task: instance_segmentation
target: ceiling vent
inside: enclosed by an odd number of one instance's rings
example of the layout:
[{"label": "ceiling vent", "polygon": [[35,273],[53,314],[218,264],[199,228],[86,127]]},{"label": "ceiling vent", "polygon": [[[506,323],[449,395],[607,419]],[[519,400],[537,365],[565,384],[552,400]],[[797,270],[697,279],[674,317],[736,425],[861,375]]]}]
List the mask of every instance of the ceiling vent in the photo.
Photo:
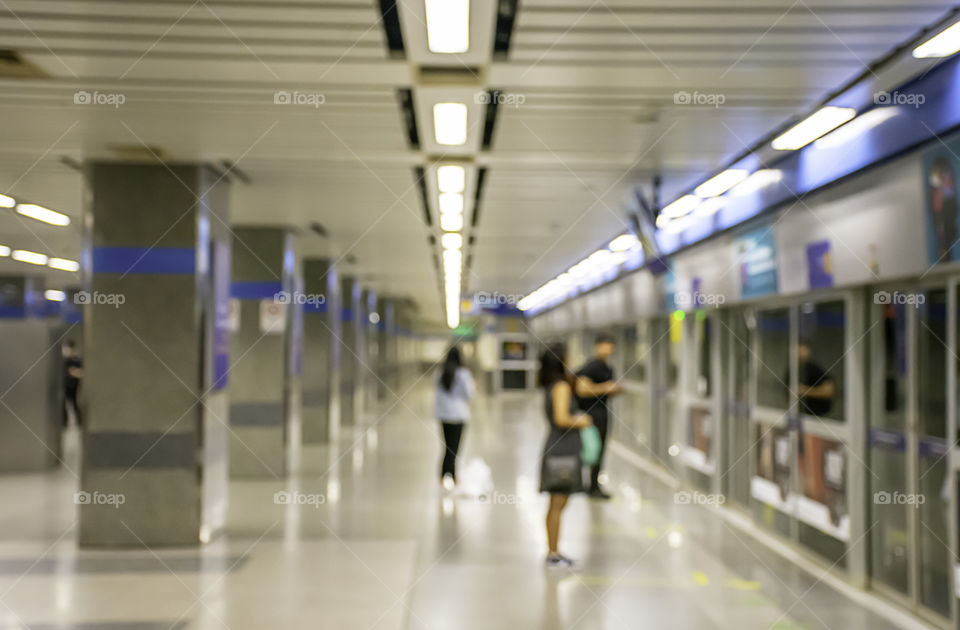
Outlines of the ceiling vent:
[{"label": "ceiling vent", "polygon": [[426,87],[435,86],[458,86],[475,87],[485,85],[485,72],[482,68],[468,67],[462,66],[422,66],[418,68],[418,85]]},{"label": "ceiling vent", "polygon": [[107,148],[117,159],[128,161],[167,162],[168,158],[163,149],[158,147],[139,144],[110,144]]},{"label": "ceiling vent", "polygon": [[42,71],[36,66],[24,60],[17,52],[7,49],[0,49],[0,78],[46,78],[48,75]]}]

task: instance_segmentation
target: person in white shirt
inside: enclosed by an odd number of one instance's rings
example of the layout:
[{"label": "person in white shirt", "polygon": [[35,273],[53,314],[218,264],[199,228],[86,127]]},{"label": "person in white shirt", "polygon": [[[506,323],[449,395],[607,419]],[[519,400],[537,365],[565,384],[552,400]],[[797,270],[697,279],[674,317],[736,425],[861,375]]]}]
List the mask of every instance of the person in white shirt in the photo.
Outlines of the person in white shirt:
[{"label": "person in white shirt", "polygon": [[469,402],[475,392],[475,385],[471,372],[463,366],[459,347],[453,346],[448,352],[436,384],[436,403],[435,408],[436,416],[441,423],[444,443],[444,453],[441,469],[441,481],[445,487],[450,488],[456,484],[456,460],[465,424],[470,418]]}]

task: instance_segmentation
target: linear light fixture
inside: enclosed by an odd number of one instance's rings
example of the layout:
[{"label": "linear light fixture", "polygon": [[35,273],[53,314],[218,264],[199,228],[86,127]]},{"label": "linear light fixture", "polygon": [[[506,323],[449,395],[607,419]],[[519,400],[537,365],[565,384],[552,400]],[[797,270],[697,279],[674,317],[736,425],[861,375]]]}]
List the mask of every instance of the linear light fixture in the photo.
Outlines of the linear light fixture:
[{"label": "linear light fixture", "polygon": [[0,194],[0,207],[7,208],[13,208],[16,204],[15,199],[9,196]]},{"label": "linear light fixture", "polygon": [[435,133],[436,142],[441,145],[456,146],[465,144],[467,137],[467,106],[462,103],[447,102],[449,103],[436,103],[433,108]]},{"label": "linear light fixture", "polygon": [[70,224],[70,218],[66,215],[43,207],[35,204],[24,204],[22,203],[17,205],[16,210],[18,214],[44,222],[56,226],[66,226]]},{"label": "linear light fixture", "polygon": [[10,255],[11,251],[10,247],[0,245],[0,257],[6,257]]},{"label": "linear light fixture", "polygon": [[463,196],[458,193],[443,193],[439,195],[439,208],[441,214],[463,214],[464,204]]},{"label": "linear light fixture", "polygon": [[950,56],[960,51],[960,22],[958,22],[916,47],[912,53],[914,58],[940,58]]},{"label": "linear light fixture", "polygon": [[676,218],[690,213],[701,203],[701,199],[695,195],[685,195],[665,207],[661,211],[660,216],[665,216],[668,218]]},{"label": "linear light fixture", "polygon": [[827,106],[822,108],[781,135],[774,139],[771,145],[773,149],[782,151],[797,150],[810,143],[854,118],[857,110],[851,108]]},{"label": "linear light fixture", "polygon": [[762,169],[756,171],[731,191],[731,195],[736,196],[744,196],[752,194],[767,186],[781,181],[783,172],[778,169]]},{"label": "linear light fixture", "polygon": [[445,165],[439,167],[437,171],[438,185],[440,193],[463,193],[465,188],[465,170],[463,166],[455,165]]},{"label": "linear light fixture", "polygon": [[446,232],[458,232],[463,229],[463,216],[460,214],[449,213],[440,215],[440,225],[442,230]]},{"label": "linear light fixture", "polygon": [[26,250],[14,250],[11,254],[11,259],[18,261],[38,265],[46,265],[48,260],[46,255]]},{"label": "linear light fixture", "polygon": [[63,291],[50,289],[44,292],[44,296],[46,300],[61,302],[66,300],[66,293]]},{"label": "linear light fixture", "polygon": [[469,0],[425,0],[425,11],[428,47],[431,52],[443,54],[464,53],[469,50]]},{"label": "linear light fixture", "polygon": [[80,267],[79,263],[73,260],[53,257],[48,260],[48,266],[55,269],[73,272],[78,271]]},{"label": "linear light fixture", "polygon": [[460,250],[462,247],[462,236],[458,233],[446,233],[442,235],[441,240],[442,247],[446,250]]},{"label": "linear light fixture", "polygon": [[611,251],[618,252],[628,251],[639,244],[637,236],[628,232],[627,234],[622,234],[611,241],[608,246]]},{"label": "linear light fixture", "polygon": [[702,198],[714,197],[721,195],[742,181],[749,175],[749,171],[742,169],[729,169],[722,172],[698,186],[694,191],[696,195]]},{"label": "linear light fixture", "polygon": [[695,216],[711,216],[720,210],[725,204],[725,198],[719,197],[713,197],[703,201],[696,209],[694,213]]},{"label": "linear light fixture", "polygon": [[890,119],[901,115],[901,110],[897,107],[877,107],[860,115],[848,123],[815,141],[814,146],[819,149],[840,147],[858,136]]}]

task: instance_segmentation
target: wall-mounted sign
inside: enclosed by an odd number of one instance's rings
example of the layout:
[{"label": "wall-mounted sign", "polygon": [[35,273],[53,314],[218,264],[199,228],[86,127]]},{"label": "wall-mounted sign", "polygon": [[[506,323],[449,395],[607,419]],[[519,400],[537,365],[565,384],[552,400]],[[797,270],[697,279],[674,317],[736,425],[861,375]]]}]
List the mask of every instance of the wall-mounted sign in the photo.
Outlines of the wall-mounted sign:
[{"label": "wall-mounted sign", "polygon": [[830,288],[834,286],[831,244],[829,240],[823,240],[807,244],[806,248],[809,286],[810,289]]},{"label": "wall-mounted sign", "polygon": [[955,140],[946,144],[938,143],[924,155],[923,161],[925,184],[925,209],[928,250],[928,261],[932,264],[960,260],[960,231],[958,225],[957,175],[960,170],[960,161],[957,157],[957,153],[960,149],[960,140]]},{"label": "wall-mounted sign", "polygon": [[733,244],[737,263],[740,271],[741,297],[747,299],[775,293],[778,291],[778,282],[775,240],[772,226],[766,226],[747,233],[735,239]]}]

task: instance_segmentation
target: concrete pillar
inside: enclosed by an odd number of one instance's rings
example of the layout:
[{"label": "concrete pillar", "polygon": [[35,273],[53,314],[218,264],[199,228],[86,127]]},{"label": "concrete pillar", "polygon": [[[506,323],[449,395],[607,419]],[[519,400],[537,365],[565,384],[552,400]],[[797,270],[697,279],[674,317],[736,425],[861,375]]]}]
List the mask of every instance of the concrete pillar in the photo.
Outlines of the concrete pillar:
[{"label": "concrete pillar", "polygon": [[226,387],[228,376],[228,308],[231,242],[228,227],[228,186],[211,170],[196,164],[164,165],[96,162],[87,166],[88,200],[84,260],[86,301],[84,306],[86,417],[79,502],[80,544],[86,546],[131,547],[199,544],[224,524],[227,498],[228,409]]},{"label": "concrete pillar", "polygon": [[271,226],[234,227],[233,260],[233,280],[231,288],[232,320],[230,395],[230,467],[231,477],[275,478],[285,475],[287,445],[292,414],[289,395],[294,338],[293,314],[299,298],[294,285],[294,235],[288,228]]},{"label": "concrete pillar", "polygon": [[326,443],[337,438],[340,401],[339,396],[339,377],[340,345],[335,339],[340,334],[341,322],[338,273],[329,258],[303,260],[304,294],[317,298],[304,304],[303,339],[303,371],[301,376],[303,392],[302,433],[304,444]]},{"label": "concrete pillar", "polygon": [[380,378],[378,384],[378,400],[389,400],[392,395],[391,392],[396,392],[396,364],[397,356],[395,306],[395,300],[391,298],[379,298],[378,313],[380,314],[379,333],[380,359]]},{"label": "concrete pillar", "polygon": [[342,327],[338,340],[341,347],[341,373],[340,392],[341,426],[352,426],[356,424],[356,406],[357,402],[356,385],[360,365],[357,350],[358,323],[357,315],[360,310],[361,289],[355,278],[349,277],[341,277]]},{"label": "concrete pillar", "polygon": [[379,367],[380,363],[379,338],[379,329],[380,315],[378,311],[378,300],[376,292],[369,289],[366,293],[367,304],[366,309],[366,320],[364,328],[365,339],[365,361],[368,368],[365,386],[365,408],[368,413],[375,413],[377,406],[377,392],[379,384]]},{"label": "concrete pillar", "polygon": [[[20,276],[1,276],[0,281],[0,348],[4,349],[0,367],[0,472],[18,472],[42,470],[57,465],[60,455],[60,429],[63,417],[63,394],[61,340],[69,332],[52,328],[45,319],[44,281],[42,277]],[[73,336],[79,336],[79,330],[73,330]]]}]

